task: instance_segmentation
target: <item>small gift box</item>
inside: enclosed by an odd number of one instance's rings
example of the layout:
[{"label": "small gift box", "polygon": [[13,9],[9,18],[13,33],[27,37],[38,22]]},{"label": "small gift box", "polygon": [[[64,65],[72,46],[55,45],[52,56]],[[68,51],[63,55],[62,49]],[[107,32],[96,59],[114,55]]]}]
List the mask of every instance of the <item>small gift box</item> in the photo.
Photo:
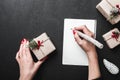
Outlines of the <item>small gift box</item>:
[{"label": "small gift box", "polygon": [[102,12],[101,13],[111,24],[115,24],[119,22],[120,20],[120,0],[103,0],[95,7],[99,10],[98,11]]},{"label": "small gift box", "polygon": [[36,38],[35,38],[31,41],[29,42],[29,46],[31,50],[32,50],[34,54],[37,58],[39,60],[43,59],[44,57],[51,53],[56,49],[54,45],[50,39],[47,35],[48,34],[44,33],[42,34]]},{"label": "small gift box", "polygon": [[111,48],[112,49],[113,48],[120,44],[120,33],[118,29],[116,28],[114,28],[114,29],[103,35],[103,37],[110,49]]}]

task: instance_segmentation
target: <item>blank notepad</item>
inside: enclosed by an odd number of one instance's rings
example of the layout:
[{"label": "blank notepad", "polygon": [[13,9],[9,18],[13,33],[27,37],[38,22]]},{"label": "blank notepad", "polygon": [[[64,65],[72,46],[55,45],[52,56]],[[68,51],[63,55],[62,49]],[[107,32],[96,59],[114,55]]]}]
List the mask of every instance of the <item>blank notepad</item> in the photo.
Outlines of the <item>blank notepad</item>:
[{"label": "blank notepad", "polygon": [[81,19],[64,19],[64,30],[63,45],[63,49],[62,64],[65,65],[77,65],[84,66],[88,66],[88,59],[86,54],[82,48],[78,45],[74,38],[73,33],[71,29],[71,28],[78,27],[82,25],[86,25],[88,29],[92,31],[94,33],[96,33],[96,20]]}]

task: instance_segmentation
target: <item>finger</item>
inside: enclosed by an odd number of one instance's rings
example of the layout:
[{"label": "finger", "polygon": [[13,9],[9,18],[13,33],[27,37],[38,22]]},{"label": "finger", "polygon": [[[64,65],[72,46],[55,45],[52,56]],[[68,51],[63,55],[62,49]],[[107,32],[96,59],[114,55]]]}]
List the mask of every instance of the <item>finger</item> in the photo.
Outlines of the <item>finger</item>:
[{"label": "finger", "polygon": [[21,52],[22,54],[23,45],[24,44],[21,44],[19,50],[19,56],[22,57],[22,55]]},{"label": "finger", "polygon": [[75,39],[78,44],[81,45],[82,44],[82,40],[77,33],[74,35],[74,37]]},{"label": "finger", "polygon": [[39,61],[35,63],[35,70],[37,70],[42,64],[47,58],[48,60],[48,57],[46,57],[44,58]]},{"label": "finger", "polygon": [[44,62],[47,58],[48,60],[48,56],[46,56],[46,57],[40,60],[40,61]]},{"label": "finger", "polygon": [[28,43],[29,42],[25,39],[24,43],[23,44],[23,48],[22,55],[27,56],[29,55],[27,54],[30,54],[29,48],[27,47]]},{"label": "finger", "polygon": [[27,41],[24,37],[24,39],[23,46],[24,44],[23,48],[26,48],[26,45]]},{"label": "finger", "polygon": [[49,58],[47,57],[44,58],[37,62],[38,65],[40,65],[47,59]]},{"label": "finger", "polygon": [[20,52],[19,50],[20,54],[20,57],[22,57],[25,52],[25,47],[26,39],[25,38],[21,41]]},{"label": "finger", "polygon": [[19,63],[20,55],[19,57],[19,52],[17,52],[16,57],[17,62]]},{"label": "finger", "polygon": [[23,54],[22,54],[24,58],[28,58],[28,59],[33,61],[32,56],[29,49],[28,44],[29,44],[28,40],[25,40],[25,42],[23,48]]},{"label": "finger", "polygon": [[27,56],[31,56],[29,47],[28,44],[29,46],[29,41],[27,41],[25,45],[26,45],[25,50],[26,48],[26,54]]},{"label": "finger", "polygon": [[82,25],[84,26],[76,27],[75,28],[75,29],[81,31],[86,34],[92,37],[94,37],[94,34],[85,26],[87,25]]},{"label": "finger", "polygon": [[90,30],[85,26],[87,25],[83,25],[79,27],[75,27],[76,30],[85,31],[86,32],[90,32]]},{"label": "finger", "polygon": [[22,51],[23,43],[24,43],[24,39],[22,39],[19,50],[20,53]]},{"label": "finger", "polygon": [[33,60],[32,57],[31,53],[30,52],[29,46],[27,45],[29,45],[29,41],[26,40],[26,43],[23,45],[25,45],[23,54],[24,53],[29,59]]}]

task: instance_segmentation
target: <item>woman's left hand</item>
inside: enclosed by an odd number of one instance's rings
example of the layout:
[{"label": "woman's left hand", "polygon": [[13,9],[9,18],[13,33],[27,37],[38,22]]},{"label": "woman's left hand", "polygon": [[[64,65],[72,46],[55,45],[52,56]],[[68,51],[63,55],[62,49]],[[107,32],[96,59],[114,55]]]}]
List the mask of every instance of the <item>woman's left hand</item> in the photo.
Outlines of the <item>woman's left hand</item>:
[{"label": "woman's left hand", "polygon": [[41,65],[46,59],[47,58],[42,59],[41,61],[35,62],[33,61],[30,51],[28,47],[25,46],[30,43],[25,39],[24,38],[21,42],[20,48],[16,55],[16,59],[19,65],[20,71],[20,76],[19,80],[32,80],[32,79],[37,71],[38,69]]}]

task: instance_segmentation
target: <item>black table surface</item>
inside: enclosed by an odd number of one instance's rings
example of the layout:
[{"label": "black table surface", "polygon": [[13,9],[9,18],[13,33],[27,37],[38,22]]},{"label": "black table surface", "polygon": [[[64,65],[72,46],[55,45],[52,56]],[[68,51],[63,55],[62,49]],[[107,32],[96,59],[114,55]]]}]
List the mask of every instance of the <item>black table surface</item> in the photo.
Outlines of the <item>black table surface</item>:
[{"label": "black table surface", "polygon": [[101,50],[97,48],[98,55],[99,59],[99,63],[102,76],[104,80],[120,80],[120,74],[114,75],[113,75],[108,72],[103,64],[103,58],[107,59],[118,66],[120,69],[120,46],[117,46],[117,47],[113,49],[109,49],[102,37],[102,35],[115,27],[119,28],[120,30],[120,23],[116,24],[117,25],[112,25],[108,22],[106,20],[101,14],[97,11],[96,6],[101,0],[0,0],[0,80],[18,80],[19,76],[19,67],[15,59],[16,53],[18,51],[21,39],[23,38],[32,39],[32,38],[37,36],[44,32],[48,34],[55,45],[57,49],[53,54],[49,55],[49,58],[43,64],[38,71],[34,78],[34,80],[87,80],[88,78],[88,67],[80,66],[68,66],[62,65],[62,56],[63,36],[64,18],[86,19],[96,19],[97,21],[97,35],[96,39],[103,43],[105,47]]}]

